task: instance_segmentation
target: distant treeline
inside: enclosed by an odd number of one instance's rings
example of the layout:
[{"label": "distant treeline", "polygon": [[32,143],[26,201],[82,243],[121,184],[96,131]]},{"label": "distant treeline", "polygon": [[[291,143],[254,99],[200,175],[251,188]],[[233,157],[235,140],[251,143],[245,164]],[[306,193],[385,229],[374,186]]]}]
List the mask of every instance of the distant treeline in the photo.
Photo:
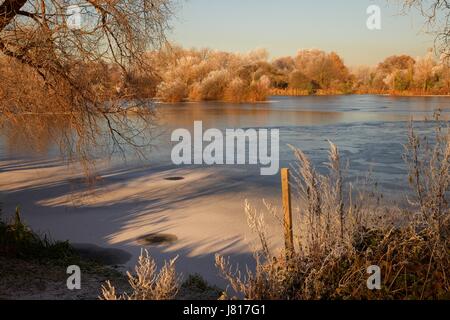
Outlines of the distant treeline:
[{"label": "distant treeline", "polygon": [[[80,64],[76,66],[80,76],[85,79],[84,83],[103,95],[105,99],[114,98],[115,93],[129,93],[132,97],[157,98],[163,102],[204,101],[255,102],[264,100],[270,95],[286,95],[361,94],[367,93],[409,95],[450,95],[450,62],[448,57],[436,58],[433,52],[429,52],[423,57],[413,58],[407,55],[390,56],[376,66],[363,66],[351,69],[345,65],[343,59],[335,52],[328,53],[317,49],[301,50],[293,57],[283,57],[270,61],[267,52],[263,49],[244,54],[223,52],[206,49],[185,49],[178,47],[168,46],[159,51],[149,52],[143,57],[146,64],[125,71],[117,66],[100,62]],[[13,82],[19,79],[30,82],[36,81],[28,77],[26,71],[14,65],[9,59],[0,57],[0,71],[5,75],[9,73],[12,87],[8,88],[6,78],[0,91],[1,96],[14,89]],[[20,75],[21,70],[26,73]]]},{"label": "distant treeline", "polygon": [[149,61],[161,78],[161,82],[157,84],[156,95],[163,101],[174,102],[186,99],[195,100],[255,101],[263,100],[269,95],[297,95],[370,93],[411,95],[450,94],[450,61],[444,57],[436,59],[434,53],[430,51],[423,57],[413,58],[406,55],[390,56],[376,66],[371,67],[365,66],[350,69],[344,63],[343,59],[335,52],[328,53],[320,50],[300,50],[295,57],[283,57],[270,61],[266,50],[258,50],[245,54],[238,54],[207,50],[188,50],[176,47],[161,52],[149,54]]}]

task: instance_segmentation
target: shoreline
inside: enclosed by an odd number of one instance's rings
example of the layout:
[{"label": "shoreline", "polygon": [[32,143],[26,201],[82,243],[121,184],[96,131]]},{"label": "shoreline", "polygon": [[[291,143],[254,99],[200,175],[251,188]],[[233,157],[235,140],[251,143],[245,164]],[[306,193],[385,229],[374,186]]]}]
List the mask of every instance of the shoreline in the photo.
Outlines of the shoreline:
[{"label": "shoreline", "polygon": [[293,95],[287,94],[273,94],[270,96],[279,97],[311,97],[334,96],[376,96],[399,97],[450,97],[450,94],[445,95],[433,94],[401,94],[379,93],[329,93],[326,93],[322,94],[307,94],[303,95],[299,94],[300,95],[291,94]]},{"label": "shoreline", "polygon": [[166,102],[162,101],[157,98],[152,98],[153,102],[157,105],[176,105],[178,104],[183,105],[194,104],[209,103],[232,104],[264,104],[271,103],[270,98],[273,97],[321,97],[356,96],[376,96],[385,97],[402,98],[400,97],[409,98],[450,98],[450,94],[445,95],[433,94],[401,94],[379,93],[335,93],[313,94],[291,94],[285,93],[283,94],[272,94],[268,95],[266,100],[256,101],[250,101],[232,102],[224,100],[204,100],[200,101],[190,100],[186,100],[178,102]]}]

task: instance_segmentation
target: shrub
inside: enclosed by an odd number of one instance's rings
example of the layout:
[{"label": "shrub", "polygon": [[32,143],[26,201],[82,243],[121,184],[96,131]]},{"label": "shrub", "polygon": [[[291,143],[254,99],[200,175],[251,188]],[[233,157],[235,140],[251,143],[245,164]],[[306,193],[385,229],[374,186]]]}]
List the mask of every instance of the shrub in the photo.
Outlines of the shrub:
[{"label": "shrub", "polygon": [[230,83],[227,87],[225,91],[224,98],[225,101],[234,102],[238,102],[245,101],[247,100],[248,92],[248,85],[239,77],[235,77]]},{"label": "shrub", "polygon": [[51,260],[54,262],[64,264],[69,261],[75,261],[79,259],[79,256],[68,242],[54,241],[49,240],[47,236],[41,237],[28,228],[21,220],[19,208],[16,208],[15,217],[11,223],[5,223],[4,221],[0,221],[0,253],[5,256],[23,259],[46,261]]},{"label": "shrub", "polygon": [[229,75],[228,71],[223,69],[210,72],[206,78],[202,80],[195,91],[191,92],[190,97],[193,100],[211,101],[218,100],[223,100],[225,91],[229,81]]},{"label": "shrub", "polygon": [[[307,156],[300,150],[294,149],[298,164],[295,170],[293,185],[298,193],[298,199],[304,204],[297,218],[297,239],[295,252],[272,255],[265,231],[264,215],[259,213],[247,203],[245,207],[250,228],[258,234],[262,248],[255,252],[256,267],[255,271],[247,270],[244,277],[238,269],[233,269],[228,260],[221,256],[216,255],[216,265],[235,291],[249,299],[449,299],[450,282],[448,272],[450,268],[449,243],[450,217],[449,202],[450,130],[437,126],[433,147],[423,143],[411,129],[409,142],[406,146],[405,158],[410,169],[410,181],[416,192],[416,200],[410,203],[417,206],[411,210],[384,207],[380,205],[380,198],[361,187],[359,191],[348,185],[348,192],[344,192],[345,177],[342,173],[339,153],[336,145],[330,144],[329,163],[329,172],[326,176],[318,173]],[[366,285],[368,276],[365,270],[372,265],[380,266],[382,276],[382,290],[369,290]],[[266,204],[268,211],[274,213],[274,208]]]},{"label": "shrub", "polygon": [[270,87],[270,79],[266,76],[262,76],[259,80],[255,81],[253,81],[250,87],[249,96],[248,100],[253,102],[264,101],[265,101],[268,95],[269,95]]},{"label": "shrub", "polygon": [[114,286],[108,281],[106,283],[102,288],[102,296],[99,298],[106,300],[167,300],[174,299],[180,289],[181,283],[181,277],[176,273],[175,266],[176,258],[170,261],[163,266],[158,273],[156,263],[153,258],[149,255],[147,249],[139,256],[138,264],[135,269],[137,275],[133,275],[129,272],[127,272],[129,283],[133,291],[130,294],[126,293],[118,295]]},{"label": "shrub", "polygon": [[311,93],[315,93],[313,92],[318,88],[314,86],[314,82],[306,76],[300,71],[295,70],[297,71],[292,72],[289,77],[289,88],[293,89],[306,90]]},{"label": "shrub", "polygon": [[157,94],[160,99],[165,102],[171,103],[182,102],[186,95],[187,89],[187,85],[180,80],[176,80],[172,82],[163,82],[159,85],[157,90]]}]

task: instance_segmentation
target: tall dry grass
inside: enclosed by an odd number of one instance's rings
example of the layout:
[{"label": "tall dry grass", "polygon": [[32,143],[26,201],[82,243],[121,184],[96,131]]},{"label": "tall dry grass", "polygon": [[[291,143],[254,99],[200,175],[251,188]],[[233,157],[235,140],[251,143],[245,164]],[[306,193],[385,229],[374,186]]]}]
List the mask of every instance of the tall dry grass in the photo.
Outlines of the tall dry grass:
[{"label": "tall dry grass", "polygon": [[163,267],[158,272],[155,260],[147,253],[149,252],[145,250],[140,256],[135,271],[135,275],[134,275],[127,271],[128,281],[132,291],[129,295],[129,293],[118,294],[114,286],[108,280],[102,288],[102,294],[100,298],[104,300],[170,300],[175,298],[181,286],[181,277],[177,273],[175,269],[175,264],[176,258],[165,263]]},{"label": "tall dry grass", "polygon": [[435,128],[435,134],[431,138],[419,136],[411,124],[408,136],[408,142],[405,148],[404,158],[409,167],[409,181],[415,193],[415,198],[410,200],[419,210],[423,224],[432,227],[437,234],[444,239],[448,237],[448,231],[449,205],[448,193],[450,184],[450,132],[448,123],[440,122],[440,113],[435,113],[435,120],[438,124]]},{"label": "tall dry grass", "polygon": [[[410,182],[416,197],[409,199],[410,209],[402,209],[383,205],[379,196],[366,187],[356,187],[347,183],[338,148],[330,142],[328,173],[324,175],[319,173],[305,153],[293,147],[297,160],[297,165],[294,169],[293,187],[297,192],[297,200],[302,205],[296,217],[296,240],[295,253],[274,255],[270,251],[263,214],[258,212],[247,203],[245,207],[250,228],[258,234],[262,248],[255,252],[256,269],[242,271],[233,267],[226,258],[216,255],[216,265],[221,273],[229,282],[234,291],[248,299],[448,299],[450,286],[448,272],[450,266],[448,233],[450,212],[448,203],[449,191],[450,139],[449,128],[438,121],[433,141],[419,137],[411,126],[408,142],[405,146],[405,158],[410,174]],[[381,267],[382,290],[369,290],[367,286],[367,268],[373,265]],[[268,205],[269,212],[274,210]]]}]

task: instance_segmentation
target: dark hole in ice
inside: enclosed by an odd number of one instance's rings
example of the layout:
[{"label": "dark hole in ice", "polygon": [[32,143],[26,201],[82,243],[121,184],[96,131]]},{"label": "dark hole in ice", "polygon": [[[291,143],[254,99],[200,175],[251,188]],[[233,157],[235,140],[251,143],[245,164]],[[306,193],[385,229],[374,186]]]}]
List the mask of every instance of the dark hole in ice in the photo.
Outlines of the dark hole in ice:
[{"label": "dark hole in ice", "polygon": [[142,245],[154,245],[167,244],[172,243],[178,240],[178,239],[175,235],[171,234],[155,233],[151,234],[145,235],[144,236],[137,238],[137,242]]},{"label": "dark hole in ice", "polygon": [[184,177],[176,176],[172,177],[168,177],[164,179],[166,180],[171,181],[179,181],[184,179]]}]

